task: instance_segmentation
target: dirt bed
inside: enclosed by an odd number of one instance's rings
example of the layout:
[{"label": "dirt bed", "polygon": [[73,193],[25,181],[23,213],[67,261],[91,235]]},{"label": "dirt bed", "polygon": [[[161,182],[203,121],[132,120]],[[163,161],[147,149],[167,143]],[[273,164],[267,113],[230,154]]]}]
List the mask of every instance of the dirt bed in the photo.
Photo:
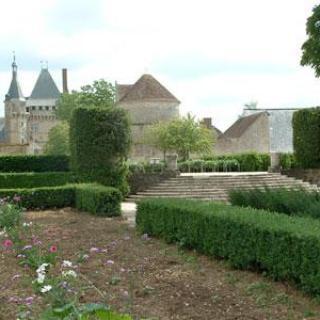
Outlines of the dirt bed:
[{"label": "dirt bed", "polygon": [[[172,319],[230,320],[299,319],[320,319],[320,305],[288,285],[271,282],[262,275],[249,272],[233,270],[225,263],[181,249],[174,245],[167,245],[163,241],[140,235],[121,218],[112,219],[95,217],[69,209],[53,211],[31,212],[26,213],[26,221],[32,221],[41,226],[42,240],[58,247],[59,259],[71,260],[76,263],[81,255],[87,255],[86,260],[78,263],[78,272],[97,288],[85,292],[81,298],[83,302],[101,302],[101,294],[103,294],[108,304],[118,311],[132,314],[135,319],[161,320]],[[17,259],[3,251],[0,254],[0,320],[14,320],[20,306],[16,299],[31,296],[30,279],[30,272],[17,265]],[[44,303],[41,298],[36,298],[36,308],[41,309]]]}]

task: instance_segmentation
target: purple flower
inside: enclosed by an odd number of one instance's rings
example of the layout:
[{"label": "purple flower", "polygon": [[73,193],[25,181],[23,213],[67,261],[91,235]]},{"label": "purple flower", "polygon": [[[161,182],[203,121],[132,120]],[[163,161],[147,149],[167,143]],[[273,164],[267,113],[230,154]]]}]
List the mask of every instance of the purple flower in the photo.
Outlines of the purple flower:
[{"label": "purple flower", "polygon": [[27,305],[31,305],[33,303],[34,299],[34,297],[32,296],[25,298],[25,302]]},{"label": "purple flower", "polygon": [[107,260],[106,263],[108,265],[113,265],[114,263],[114,261],[112,260]]},{"label": "purple flower", "polygon": [[92,247],[90,250],[91,253],[96,253],[100,252],[100,249],[96,247]]}]

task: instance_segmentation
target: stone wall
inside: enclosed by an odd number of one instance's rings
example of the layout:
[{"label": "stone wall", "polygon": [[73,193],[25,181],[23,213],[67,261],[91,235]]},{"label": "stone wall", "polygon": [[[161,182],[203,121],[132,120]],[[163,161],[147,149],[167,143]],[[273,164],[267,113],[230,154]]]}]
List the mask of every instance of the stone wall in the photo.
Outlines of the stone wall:
[{"label": "stone wall", "polygon": [[302,180],[309,183],[318,185],[320,188],[320,169],[291,169],[289,170],[282,170],[281,173],[290,177],[294,177],[294,178]]},{"label": "stone wall", "polygon": [[234,138],[227,138],[222,135],[218,138],[215,146],[214,147],[214,152],[216,155],[235,154],[254,151],[260,153],[269,153],[270,148],[269,129],[269,122],[268,115],[264,114],[257,119],[240,137]]},{"label": "stone wall", "polygon": [[28,154],[29,152],[29,144],[23,144],[25,145],[19,144],[16,145],[12,144],[0,144],[0,154],[3,155],[13,155]]},{"label": "stone wall", "polygon": [[162,173],[146,173],[142,174],[142,173],[133,174],[129,177],[128,181],[130,188],[130,194],[135,194],[138,192],[144,191],[148,189],[148,188],[168,179],[177,176],[177,172],[171,171],[166,171]]}]

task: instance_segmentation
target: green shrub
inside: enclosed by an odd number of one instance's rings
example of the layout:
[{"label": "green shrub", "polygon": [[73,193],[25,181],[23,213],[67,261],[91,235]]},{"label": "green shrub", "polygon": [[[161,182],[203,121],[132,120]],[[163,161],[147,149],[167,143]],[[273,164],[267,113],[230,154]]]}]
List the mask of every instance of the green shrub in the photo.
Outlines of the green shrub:
[{"label": "green shrub", "polygon": [[129,121],[126,112],[120,108],[111,107],[106,109],[96,108],[90,108],[78,107],[73,113],[70,125],[70,137],[71,163],[73,171],[85,182],[97,182],[104,185],[116,187],[121,190],[124,194],[128,192],[128,185],[126,179],[128,172],[128,168],[124,160],[127,158],[129,150],[131,138]]},{"label": "green shrub", "polygon": [[97,215],[111,216],[120,215],[120,206],[122,198],[121,192],[117,189],[96,184],[69,184],[71,185],[49,187],[45,187],[28,189],[0,189],[0,198],[4,199],[11,202],[15,202],[24,208],[29,209],[44,209],[51,208],[74,207],[91,213]]},{"label": "green shrub", "polygon": [[294,154],[288,153],[284,153],[280,154],[280,165],[282,169],[287,170],[291,169],[296,168],[298,167],[297,162],[297,161]]},{"label": "green shrub", "polygon": [[8,203],[2,201],[0,208],[0,232],[3,227],[7,230],[12,228],[16,226],[20,223],[22,216],[22,212],[20,208],[17,205]]},{"label": "green shrub", "polygon": [[317,192],[308,192],[302,189],[300,190],[291,190],[279,188],[274,189],[266,188],[265,189],[243,190],[234,190],[230,191],[229,196],[230,202],[234,205],[259,209],[263,209],[275,212],[284,213],[288,215],[310,216],[314,218],[320,218],[320,194]]},{"label": "green shrub", "polygon": [[0,156],[0,172],[50,172],[65,171],[69,171],[69,157],[65,156],[43,155],[9,155],[7,156]]},{"label": "green shrub", "polygon": [[65,185],[67,186],[44,187],[40,188],[24,189],[0,189],[0,198],[6,198],[12,201],[17,197],[21,198],[19,202],[21,206],[27,209],[35,209],[58,208],[65,207],[74,206],[75,194],[75,186],[71,185]]},{"label": "green shrub", "polygon": [[68,183],[76,182],[76,177],[72,173],[68,172],[48,172],[44,173],[40,172],[39,173],[35,173],[29,172],[31,173],[0,173],[0,189],[30,188],[34,188],[48,186],[53,186],[64,185]]},{"label": "green shrub", "polygon": [[320,221],[310,218],[290,217],[286,215],[248,208],[242,208],[211,202],[198,202],[190,200],[166,199],[148,199],[139,202],[136,222],[141,232],[164,238],[167,242],[177,242],[189,248],[193,248],[202,253],[229,260],[232,266],[242,269],[257,269],[265,272],[275,279],[294,282],[298,286],[309,293],[320,294]]},{"label": "green shrub", "polygon": [[121,209],[120,207],[122,196],[121,192],[117,189],[110,187],[106,187],[101,185],[93,184],[80,184],[76,186],[76,205],[77,209],[87,211],[96,215],[103,216],[119,216],[121,213]]},{"label": "green shrub", "polygon": [[293,127],[293,141],[295,157],[296,157],[298,165],[304,168],[316,168],[320,167],[320,108],[312,108],[308,109],[302,109],[298,111],[294,112],[292,121]]},{"label": "green shrub", "polygon": [[178,168],[180,172],[220,172],[239,171],[240,167],[239,162],[235,159],[221,159],[217,160],[188,160],[183,162],[179,162],[178,164]]}]

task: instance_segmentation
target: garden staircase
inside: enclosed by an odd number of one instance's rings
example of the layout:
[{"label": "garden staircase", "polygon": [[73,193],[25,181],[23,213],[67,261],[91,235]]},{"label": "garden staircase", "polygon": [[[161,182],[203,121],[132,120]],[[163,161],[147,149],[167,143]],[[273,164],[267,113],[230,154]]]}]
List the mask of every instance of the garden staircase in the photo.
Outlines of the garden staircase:
[{"label": "garden staircase", "polygon": [[154,186],[143,192],[139,192],[134,195],[130,195],[127,201],[134,202],[147,197],[178,198],[189,198],[203,200],[212,200],[228,202],[228,192],[233,189],[247,190],[257,188],[262,188],[266,187],[271,188],[304,189],[308,191],[318,191],[317,186],[297,179],[276,173],[259,172],[261,173],[221,173],[199,174],[183,174],[177,177],[166,180]]}]

